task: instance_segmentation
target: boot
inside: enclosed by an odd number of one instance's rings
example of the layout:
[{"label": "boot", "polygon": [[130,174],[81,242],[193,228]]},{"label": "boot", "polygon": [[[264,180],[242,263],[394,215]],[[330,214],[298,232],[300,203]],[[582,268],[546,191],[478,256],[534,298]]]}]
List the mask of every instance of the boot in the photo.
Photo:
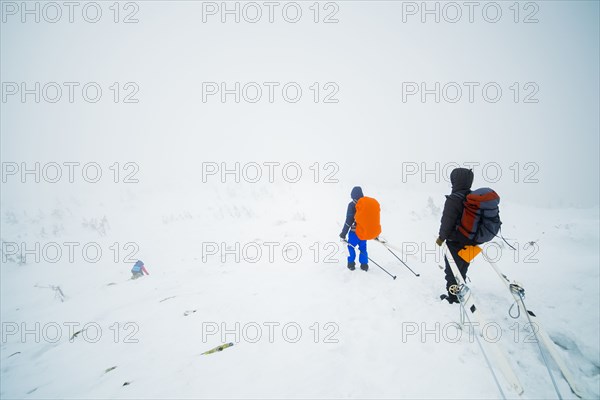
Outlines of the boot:
[{"label": "boot", "polygon": [[449,304],[459,303],[459,300],[457,296],[449,293],[448,294],[444,294],[440,295],[440,299],[443,300],[447,300]]},{"label": "boot", "polygon": [[348,262],[348,265],[347,266],[349,270],[354,271],[355,269],[355,262]]},{"label": "boot", "polygon": [[368,264],[361,264],[360,268],[364,271],[366,271],[364,272],[368,271]]}]

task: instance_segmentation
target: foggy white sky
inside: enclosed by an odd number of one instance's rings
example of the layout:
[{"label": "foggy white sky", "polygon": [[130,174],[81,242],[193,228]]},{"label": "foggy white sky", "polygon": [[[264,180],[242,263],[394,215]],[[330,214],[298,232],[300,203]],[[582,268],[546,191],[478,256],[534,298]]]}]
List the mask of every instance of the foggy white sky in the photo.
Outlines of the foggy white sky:
[{"label": "foggy white sky", "polygon": [[[403,162],[432,169],[436,164],[474,162],[501,168],[502,176],[497,182],[488,181],[476,166],[475,186],[494,186],[506,200],[541,206],[597,206],[599,202],[599,6],[597,2],[562,1],[538,2],[539,10],[520,9],[518,24],[509,3],[501,3],[503,17],[496,23],[486,22],[478,8],[471,24],[466,13],[457,23],[434,22],[432,15],[422,24],[421,14],[407,15],[402,2],[338,2],[337,23],[313,23],[312,2],[299,2],[304,14],[298,23],[287,23],[276,10],[273,24],[264,19],[256,23],[220,21],[220,13],[202,22],[203,2],[138,2],[137,24],[114,23],[110,3],[101,3],[103,14],[98,24],[87,23],[76,10],[72,24],[65,14],[57,23],[22,21],[3,5],[0,63],[4,97],[7,82],[25,83],[72,82],[97,82],[104,91],[99,103],[83,102],[78,88],[72,104],[67,101],[66,88],[61,101],[35,103],[31,94],[23,104],[18,95],[9,95],[1,103],[1,162],[99,162],[106,174],[113,163],[137,162],[141,187],[160,191],[163,185],[181,181],[180,191],[202,190],[200,167],[203,162],[299,162],[306,168],[316,162],[335,162],[342,187],[374,183],[433,193],[433,197],[449,191],[447,182],[436,183],[431,173],[422,184],[421,171],[402,179]],[[259,103],[220,101],[217,95],[202,103],[202,82],[226,82],[229,87],[250,82],[298,83],[304,92],[298,103],[287,103],[277,88],[273,104],[266,100],[266,89]],[[82,191],[122,191],[123,186],[24,184],[10,176],[2,191],[3,207],[43,193],[51,197],[77,196]],[[457,81],[464,95],[456,104],[443,99],[437,104],[430,95],[421,103],[419,94],[402,101],[404,82],[426,83],[428,88]],[[119,81],[122,97],[130,92],[122,86],[131,81],[139,87],[137,104],[114,103],[109,86]],[[322,97],[331,91],[323,88],[328,81],[337,85],[336,103],[313,102],[312,83],[319,82]],[[480,88],[491,81],[504,91],[498,103],[485,102]],[[474,103],[469,103],[466,82],[475,82]],[[538,103],[523,103],[536,86]],[[534,10],[538,23],[521,22]],[[513,83],[518,82],[520,100],[515,104]],[[320,19],[334,10],[321,8]],[[319,194],[319,185],[307,189]],[[539,182],[525,183],[526,176]],[[130,10],[121,10],[121,20]]]}]

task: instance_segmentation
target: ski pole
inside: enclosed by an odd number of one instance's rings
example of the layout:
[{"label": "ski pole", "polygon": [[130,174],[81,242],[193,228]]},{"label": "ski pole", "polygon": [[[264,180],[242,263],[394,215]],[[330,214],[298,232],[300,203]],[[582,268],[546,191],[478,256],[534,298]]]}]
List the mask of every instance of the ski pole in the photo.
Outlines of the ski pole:
[{"label": "ski pole", "polygon": [[[369,261],[376,265],[377,266],[385,272],[391,277],[395,280],[398,277],[396,276],[395,276],[390,273],[385,269],[379,265],[379,264],[374,261],[369,257],[367,257]],[[347,240],[343,239],[341,240],[349,246],[351,246],[350,245]]]},{"label": "ski pole", "polygon": [[399,257],[387,246],[385,242],[382,242],[379,238],[375,238],[376,241],[380,243],[391,253],[409,270],[417,277],[421,277],[419,276],[421,275],[415,272]]},{"label": "ski pole", "polygon": [[390,273],[385,269],[379,265],[379,264],[374,261],[369,257],[368,256],[369,261],[371,261],[373,263],[385,272],[395,280],[398,277],[396,276],[395,276]]}]

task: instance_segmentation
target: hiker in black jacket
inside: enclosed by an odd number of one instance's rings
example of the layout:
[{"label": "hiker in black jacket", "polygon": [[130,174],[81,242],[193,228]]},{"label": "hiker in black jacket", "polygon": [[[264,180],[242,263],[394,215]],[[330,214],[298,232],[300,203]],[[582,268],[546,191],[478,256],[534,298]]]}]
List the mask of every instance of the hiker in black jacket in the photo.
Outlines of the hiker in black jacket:
[{"label": "hiker in black jacket", "polygon": [[[472,170],[464,168],[456,168],[451,173],[450,178],[452,186],[452,193],[447,195],[442,216],[438,239],[436,240],[436,244],[441,247],[444,241],[446,241],[447,247],[464,279],[466,279],[467,270],[470,264],[461,258],[457,253],[466,245],[472,245],[472,242],[457,230],[463,211],[465,198],[471,191],[471,187],[474,177]],[[445,273],[447,296],[443,296],[450,304],[458,302],[458,297],[450,292],[451,286],[456,285],[456,281],[449,264],[446,259]]]}]

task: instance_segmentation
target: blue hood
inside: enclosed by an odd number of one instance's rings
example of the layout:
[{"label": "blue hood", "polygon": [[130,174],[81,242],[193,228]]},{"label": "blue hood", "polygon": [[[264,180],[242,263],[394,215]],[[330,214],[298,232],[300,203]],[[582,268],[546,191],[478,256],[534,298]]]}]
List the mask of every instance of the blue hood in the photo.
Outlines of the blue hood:
[{"label": "blue hood", "polygon": [[351,192],[351,197],[353,200],[357,200],[363,197],[364,196],[363,193],[362,188],[359,186],[357,186],[353,188]]}]

